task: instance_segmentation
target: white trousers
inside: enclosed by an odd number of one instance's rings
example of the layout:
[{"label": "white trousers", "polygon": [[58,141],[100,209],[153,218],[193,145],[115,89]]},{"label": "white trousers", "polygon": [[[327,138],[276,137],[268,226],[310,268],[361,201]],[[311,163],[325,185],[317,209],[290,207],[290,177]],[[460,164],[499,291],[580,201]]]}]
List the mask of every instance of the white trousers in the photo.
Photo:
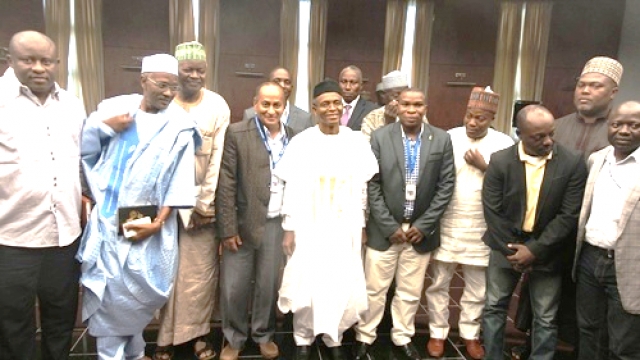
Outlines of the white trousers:
[{"label": "white trousers", "polygon": [[[298,309],[293,315],[293,333],[296,346],[310,346],[316,338],[313,329],[313,310],[310,308]],[[338,339],[333,339],[326,334],[323,334],[322,338],[327,347],[334,347],[341,346],[343,335],[346,330],[350,328],[351,324],[346,323],[343,318],[338,326]]]},{"label": "white trousers", "polygon": [[368,247],[365,256],[365,272],[369,309],[362,322],[355,327],[357,340],[371,345],[377,337],[376,330],[383,316],[387,292],[394,277],[396,281],[396,288],[391,307],[393,326],[391,333],[391,339],[395,345],[400,346],[408,344],[415,333],[415,317],[419,304],[424,283],[426,270],[429,262],[430,253],[422,254],[416,252],[410,243],[394,244],[386,251],[378,251]]},{"label": "white trousers", "polygon": [[131,336],[104,336],[96,337],[96,346],[99,360],[139,360],[143,358],[146,344],[142,334],[138,334]]},{"label": "white trousers", "polygon": [[[486,287],[486,267],[481,266],[461,264],[465,284],[460,303],[461,310],[459,321],[460,338],[471,340],[479,338],[482,313],[484,306]],[[449,290],[451,281],[458,264],[434,260],[431,264],[433,276],[433,283],[426,291],[426,296],[429,308],[429,316],[430,338],[446,339],[450,330],[449,321]]]}]

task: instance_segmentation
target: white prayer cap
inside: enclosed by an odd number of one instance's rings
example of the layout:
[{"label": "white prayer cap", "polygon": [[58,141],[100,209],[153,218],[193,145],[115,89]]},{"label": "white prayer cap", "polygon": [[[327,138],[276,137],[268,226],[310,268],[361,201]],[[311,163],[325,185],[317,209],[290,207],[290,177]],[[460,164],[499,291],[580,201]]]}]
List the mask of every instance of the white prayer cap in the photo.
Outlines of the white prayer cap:
[{"label": "white prayer cap", "polygon": [[172,74],[178,76],[178,60],[174,57],[168,54],[155,54],[143,58],[142,63],[141,73],[165,73]]},{"label": "white prayer cap", "polygon": [[383,90],[386,90],[394,88],[408,87],[408,83],[406,75],[397,70],[395,70],[382,77]]}]

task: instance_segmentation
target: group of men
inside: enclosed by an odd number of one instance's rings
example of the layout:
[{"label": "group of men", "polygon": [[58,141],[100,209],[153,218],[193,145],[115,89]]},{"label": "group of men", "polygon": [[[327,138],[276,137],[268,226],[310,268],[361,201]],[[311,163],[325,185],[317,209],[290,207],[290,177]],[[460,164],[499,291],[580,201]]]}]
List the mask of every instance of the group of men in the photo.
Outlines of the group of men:
[{"label": "group of men", "polygon": [[[0,359],[34,359],[36,351],[34,307],[38,297],[42,332],[42,358],[67,359],[78,301],[78,280],[82,286],[82,318],[96,342],[99,359],[146,359],[143,331],[159,310],[161,324],[153,360],[172,360],[176,345],[191,343],[197,360],[211,360],[217,355],[208,337],[219,286],[220,312],[225,343],[219,359],[237,360],[250,336],[266,360],[281,355],[275,340],[276,306],[284,313],[292,312],[296,359],[308,360],[315,337],[320,334],[334,360],[352,357],[341,348],[344,331],[355,328],[355,360],[374,359],[372,348],[385,308],[386,296],[394,280],[391,339],[399,356],[414,360],[422,358],[412,341],[426,270],[430,263],[434,280],[425,292],[429,308],[429,355],[442,358],[449,333],[449,285],[459,265],[465,278],[458,332],[470,358],[502,359],[507,308],[513,290],[523,273],[529,278],[529,296],[533,314],[531,359],[553,359],[558,336],[558,309],[564,286],[562,276],[572,269],[576,282],[579,359],[637,359],[640,355],[640,278],[634,275],[640,254],[635,243],[640,223],[639,198],[640,102],[627,102],[612,110],[623,67],[613,59],[598,56],[586,63],[573,95],[577,113],[558,120],[542,105],[527,106],[517,114],[518,142],[492,128],[500,96],[489,88],[473,87],[461,127],[445,131],[428,123],[425,93],[409,86],[405,76],[396,70],[382,77],[383,107],[362,98],[362,72],[354,65],[342,69],[337,81],[325,80],[314,87],[311,115],[289,103],[293,80],[286,69],[276,68],[259,88],[242,122],[229,124],[229,107],[221,96],[204,88],[207,55],[201,43],[190,42],[177,45],[174,56],[160,53],[143,58],[140,80],[142,94],[124,95],[105,100],[87,118],[80,102],[57,85],[53,76],[58,62],[55,44],[42,33],[27,31],[15,34],[10,43],[8,61],[12,70],[0,78],[0,277]],[[85,195],[94,205],[84,232],[80,226],[81,200]],[[562,256],[571,245],[576,247],[573,264]]]}]

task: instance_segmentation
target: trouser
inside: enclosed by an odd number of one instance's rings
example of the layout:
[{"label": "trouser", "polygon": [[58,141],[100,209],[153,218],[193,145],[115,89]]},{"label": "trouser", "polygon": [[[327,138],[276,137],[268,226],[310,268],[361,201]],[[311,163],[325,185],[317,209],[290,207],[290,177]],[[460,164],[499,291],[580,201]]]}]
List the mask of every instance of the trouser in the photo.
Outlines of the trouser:
[{"label": "trouser", "polygon": [[242,349],[248,337],[249,321],[249,305],[251,301],[251,337],[258,343],[265,343],[271,341],[275,332],[275,314],[280,266],[283,256],[282,243],[283,235],[282,222],[280,217],[273,219],[267,219],[265,226],[265,234],[261,242],[255,246],[245,243],[239,247],[238,252],[233,252],[225,248],[222,255],[221,266],[221,282],[220,295],[222,315],[222,330],[226,339],[234,349]]},{"label": "trouser", "polygon": [[161,314],[161,323],[158,333],[157,345],[162,346],[182,344],[198,337],[206,335],[210,332],[210,322],[216,299],[219,275],[219,260],[218,251],[219,241],[215,236],[213,224],[203,226],[193,230],[185,230],[180,220],[178,229],[179,239],[179,264],[172,292],[167,303],[163,308]]},{"label": "trouser", "polygon": [[[308,346],[312,344],[315,338],[315,335],[313,329],[313,308],[304,308],[296,311],[293,315],[293,330],[294,340],[297,346]],[[323,334],[322,338],[327,347],[336,347],[341,345],[344,332],[351,327],[352,324],[344,321],[344,316],[338,326],[338,339],[332,339],[328,334]]]},{"label": "trouser", "polygon": [[579,359],[594,360],[618,359],[623,360],[640,359],[640,316],[626,312],[622,306],[618,289],[614,257],[609,255],[603,250],[584,242],[576,269],[577,283],[577,315],[579,331]]},{"label": "trouser", "polygon": [[41,352],[43,360],[66,360],[69,354],[78,301],[79,281],[79,263],[74,259],[80,242],[77,241],[66,247],[28,248],[0,246],[0,360],[31,360],[36,358],[36,342],[35,307],[36,297],[38,298],[42,332]]},{"label": "trouser", "polygon": [[[460,303],[461,310],[459,321],[460,338],[471,340],[479,338],[481,324],[480,322],[485,301],[486,279],[486,267],[481,266],[461,264],[465,284]],[[436,260],[431,262],[433,282],[426,291],[426,297],[429,309],[429,318],[430,338],[446,339],[450,330],[449,321],[449,292],[450,284],[458,264]]]},{"label": "trouser", "polygon": [[[530,360],[553,360],[557,343],[557,332],[556,315],[558,307],[562,277],[560,273],[534,271],[529,274],[530,284],[531,304],[533,312],[532,345]],[[487,359],[503,359],[504,335],[507,312],[512,294],[521,276],[520,272],[493,264],[494,256],[504,256],[492,250],[490,262],[486,274],[487,282],[486,299],[483,317],[484,342]]]},{"label": "trouser", "polygon": [[137,335],[129,336],[114,336],[96,337],[96,346],[99,360],[137,360],[142,359],[145,355],[145,341],[141,333]]},{"label": "trouser", "polygon": [[393,244],[386,251],[378,251],[371,248],[367,249],[365,259],[365,273],[369,306],[369,310],[362,321],[355,327],[357,340],[371,345],[377,337],[376,331],[384,313],[386,295],[392,281],[395,277],[396,283],[395,294],[392,301],[391,310],[393,326],[391,330],[391,338],[394,344],[400,346],[408,344],[415,333],[415,317],[419,304],[423,287],[426,271],[431,253],[422,254],[417,253],[411,244],[405,243],[403,244]]}]

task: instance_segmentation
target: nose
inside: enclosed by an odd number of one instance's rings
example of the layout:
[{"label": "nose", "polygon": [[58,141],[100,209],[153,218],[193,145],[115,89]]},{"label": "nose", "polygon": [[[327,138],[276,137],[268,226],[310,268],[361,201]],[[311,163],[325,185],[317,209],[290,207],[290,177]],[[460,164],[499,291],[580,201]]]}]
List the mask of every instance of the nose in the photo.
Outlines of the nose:
[{"label": "nose", "polygon": [[553,140],[552,136],[547,135],[544,139],[543,141],[543,145],[545,146],[549,146],[553,145]]},{"label": "nose", "polygon": [[37,60],[39,61],[35,61],[32,67],[31,66],[32,71],[39,72],[44,72],[44,67],[41,62],[41,61]]},{"label": "nose", "polygon": [[627,124],[623,124],[619,127],[618,131],[619,135],[620,133],[625,134],[629,134],[631,129],[631,127]]}]

